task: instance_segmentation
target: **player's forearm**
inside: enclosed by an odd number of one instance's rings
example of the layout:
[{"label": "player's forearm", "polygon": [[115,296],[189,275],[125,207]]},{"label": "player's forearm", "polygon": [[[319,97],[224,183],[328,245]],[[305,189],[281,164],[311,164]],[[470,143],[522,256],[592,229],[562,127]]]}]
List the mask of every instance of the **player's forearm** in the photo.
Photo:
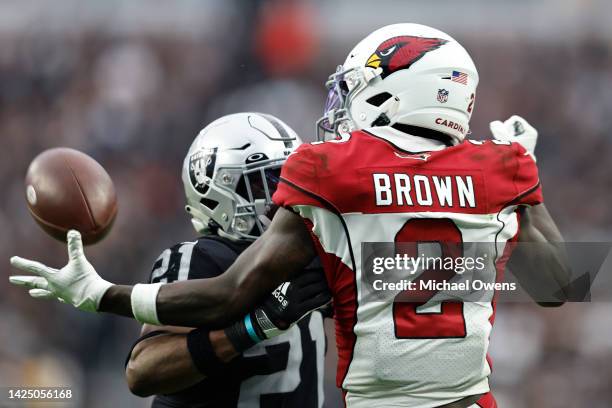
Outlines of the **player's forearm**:
[{"label": "player's forearm", "polygon": [[550,216],[544,204],[526,209],[521,220],[521,230],[519,236],[520,244],[510,260],[509,266],[529,294],[542,306],[559,306],[571,296],[571,273],[562,237],[556,225]]},{"label": "player's forearm", "polygon": [[[135,346],[126,369],[126,380],[131,391],[136,395],[143,396],[172,393],[183,390],[201,381],[206,377],[195,365],[187,344],[187,333],[170,333],[153,337],[144,340]],[[211,345],[218,359],[226,364],[238,355],[222,330],[210,332],[209,337]],[[215,375],[214,370],[208,370],[208,376]]]},{"label": "player's forearm", "polygon": [[[566,291],[569,283],[569,271],[564,261],[562,251],[556,243],[549,243],[542,238],[536,242],[522,243],[517,249],[510,260],[509,267],[524,288],[536,302],[543,306],[559,306],[568,299]],[[540,234],[538,230],[531,235]]]},{"label": "player's forearm", "polygon": [[226,326],[246,312],[246,307],[240,308],[241,302],[234,301],[235,289],[226,289],[233,286],[230,281],[226,283],[220,277],[211,279],[176,282],[162,286],[157,297],[157,313],[160,321],[166,324],[182,326],[199,327],[206,326],[214,329],[218,329]]},{"label": "player's forearm", "polygon": [[[163,285],[157,294],[156,298],[150,300],[156,302],[157,316],[163,324],[188,327],[209,326],[223,327],[232,322],[231,318],[234,314],[234,320],[239,317],[238,312],[231,313],[233,309],[243,303],[235,303],[230,292],[226,291],[222,285],[214,281],[219,278],[212,279],[184,281]],[[113,285],[104,293],[97,311],[129,317],[134,317],[133,300],[134,286],[124,285]],[[150,321],[144,321],[148,323],[158,323]]]},{"label": "player's forearm", "polygon": [[[544,271],[546,278],[554,280],[560,288],[558,295],[563,295],[563,300],[573,299],[573,290],[571,286],[571,271],[563,237],[555,222],[549,213],[545,205],[542,204],[529,209],[529,214],[533,221],[533,225],[541,236],[547,243],[543,245],[542,256],[539,257],[539,262],[548,266]],[[540,303],[544,306],[555,306],[555,303]]]},{"label": "player's forearm", "polygon": [[[207,326],[219,328],[229,325],[232,321],[231,316],[236,320],[240,315],[238,311],[245,313],[243,309],[237,309],[243,302],[234,302],[231,295],[213,281],[216,279],[196,280],[172,283],[162,286],[157,295],[156,301],[158,318],[163,324],[190,327]],[[125,285],[113,285],[105,293],[100,303],[98,311],[129,317],[135,317],[132,306],[132,300],[133,286]],[[146,323],[157,323],[148,321]]]},{"label": "player's forearm", "polygon": [[163,334],[144,340],[135,347],[126,368],[126,379],[131,392],[140,396],[147,396],[155,394],[164,394],[179,391],[195,384],[205,378],[194,365],[187,347],[186,334]]}]

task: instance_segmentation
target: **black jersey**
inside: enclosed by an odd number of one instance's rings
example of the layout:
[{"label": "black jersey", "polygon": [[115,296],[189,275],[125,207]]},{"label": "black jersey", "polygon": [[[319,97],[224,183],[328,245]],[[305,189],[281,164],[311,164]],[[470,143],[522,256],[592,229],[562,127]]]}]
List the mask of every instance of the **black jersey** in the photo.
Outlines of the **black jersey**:
[{"label": "black jersey", "polygon": [[[325,342],[321,313],[315,311],[282,335],[262,342],[249,349],[231,362],[228,372],[222,376],[208,378],[189,388],[174,394],[156,396],[153,401],[152,408],[173,407],[263,407],[293,407],[308,408],[323,407],[323,381]],[[251,242],[236,242],[216,236],[207,236],[192,242],[184,242],[165,250],[155,262],[149,283],[211,278],[222,274]],[[317,260],[307,268],[321,268]]]}]

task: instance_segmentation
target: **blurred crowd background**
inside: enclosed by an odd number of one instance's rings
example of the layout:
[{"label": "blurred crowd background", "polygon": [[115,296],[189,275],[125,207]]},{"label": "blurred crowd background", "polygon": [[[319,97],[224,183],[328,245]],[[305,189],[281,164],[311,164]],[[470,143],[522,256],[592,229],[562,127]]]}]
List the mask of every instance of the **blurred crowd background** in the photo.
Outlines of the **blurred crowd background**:
[{"label": "blurred crowd background", "polygon": [[[473,138],[489,138],[488,122],[518,113],[528,119],[541,133],[536,152],[547,205],[568,241],[611,241],[612,232],[612,168],[612,28],[608,20],[612,5],[602,0],[441,1],[265,0],[98,1],[60,0],[53,1],[0,0],[0,258],[4,275],[0,281],[0,385],[70,385],[77,396],[74,407],[146,407],[150,402],[130,395],[123,378],[124,359],[140,327],[129,319],[81,314],[64,305],[31,300],[23,290],[8,286],[9,256],[17,254],[58,266],[65,264],[65,247],[44,234],[30,218],[25,205],[23,179],[30,160],[43,149],[62,145],[82,150],[96,158],[110,173],[118,190],[120,210],[114,229],[105,241],[88,249],[89,258],[106,279],[129,285],[146,279],[155,257],[168,246],[195,236],[184,208],[180,171],[183,157],[200,127],[221,115],[250,109],[280,116],[307,141],[314,140],[314,121],[320,116],[325,98],[324,81],[357,41],[379,26],[396,22],[418,22],[435,26],[455,36],[473,56],[481,76],[472,123]],[[612,304],[599,302],[588,304],[573,304],[552,310],[524,304],[504,304],[499,308],[491,348],[494,364],[493,389],[501,407],[526,408],[612,407]],[[341,406],[333,384],[335,347],[331,346],[327,370],[327,407]]]}]

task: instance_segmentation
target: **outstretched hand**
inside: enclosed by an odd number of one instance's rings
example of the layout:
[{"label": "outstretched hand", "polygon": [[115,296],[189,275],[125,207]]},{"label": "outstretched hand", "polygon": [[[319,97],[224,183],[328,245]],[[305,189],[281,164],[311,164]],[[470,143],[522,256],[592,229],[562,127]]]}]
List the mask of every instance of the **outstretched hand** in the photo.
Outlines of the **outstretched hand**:
[{"label": "outstretched hand", "polygon": [[71,229],[67,235],[67,244],[69,261],[67,265],[60,269],[51,268],[41,263],[15,256],[10,259],[11,265],[23,271],[34,275],[13,275],[8,278],[12,284],[29,288],[29,293],[33,298],[55,299],[72,305],[81,310],[92,312],[97,312],[100,301],[108,288],[113,284],[102,279],[85,256],[80,232]]}]

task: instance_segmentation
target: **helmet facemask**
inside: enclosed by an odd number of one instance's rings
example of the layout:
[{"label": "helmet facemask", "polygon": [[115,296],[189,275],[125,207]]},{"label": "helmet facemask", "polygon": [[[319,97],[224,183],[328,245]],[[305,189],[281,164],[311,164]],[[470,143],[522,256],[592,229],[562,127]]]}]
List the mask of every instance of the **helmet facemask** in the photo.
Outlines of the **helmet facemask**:
[{"label": "helmet facemask", "polygon": [[231,227],[232,232],[244,239],[255,239],[262,234],[269,225],[277,209],[272,200],[272,196],[276,190],[280,177],[281,167],[285,160],[268,160],[243,166],[242,174],[235,188],[236,202],[234,217]]},{"label": "helmet facemask", "polygon": [[253,240],[262,234],[270,223],[277,208],[272,201],[272,196],[276,190],[280,177],[281,168],[285,161],[284,159],[267,159],[244,165],[224,165],[218,167],[212,180],[208,183],[210,192],[206,195],[225,198],[216,200],[215,208],[211,208],[202,201],[196,207],[188,206],[187,210],[196,220],[195,226],[197,230],[199,225],[206,223],[216,225],[221,233],[235,239],[242,239]]},{"label": "helmet facemask", "polygon": [[[354,67],[345,69],[341,64],[334,73],[327,78],[326,85],[328,92],[324,114],[317,122],[317,140],[322,141],[329,139],[329,134],[334,138],[340,137],[342,133],[348,133],[359,128],[351,116],[350,106],[355,97],[367,88],[370,82],[380,76],[381,70],[364,67]],[[380,115],[372,122],[372,126],[381,126],[389,124],[383,120],[388,120],[387,112],[397,106],[399,100],[390,94],[380,103],[374,101],[368,102],[372,105],[371,109],[378,110]]]}]

